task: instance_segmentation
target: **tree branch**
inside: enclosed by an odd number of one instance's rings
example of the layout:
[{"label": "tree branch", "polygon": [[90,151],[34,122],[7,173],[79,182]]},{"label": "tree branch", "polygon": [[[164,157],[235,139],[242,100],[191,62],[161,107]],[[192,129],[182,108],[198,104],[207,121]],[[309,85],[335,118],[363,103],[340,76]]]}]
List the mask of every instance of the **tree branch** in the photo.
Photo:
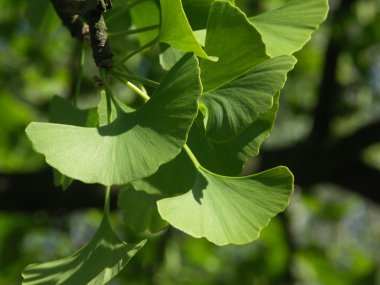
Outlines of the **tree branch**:
[{"label": "tree branch", "polygon": [[[56,11],[63,23],[70,31],[73,37],[83,38],[84,35],[88,33],[89,29],[92,50],[95,62],[98,67],[108,69],[112,67],[113,63],[112,59],[113,55],[110,48],[107,33],[107,28],[103,18],[103,12],[112,8],[111,0],[88,0],[84,1],[74,0],[51,0]],[[81,22],[79,16],[83,16],[88,23],[88,27]]]},{"label": "tree branch", "polygon": [[88,26],[83,23],[80,19],[78,14],[74,14],[70,11],[65,10],[64,1],[60,0],[51,0],[52,3],[56,12],[60,18],[64,26],[67,27],[70,32],[72,37],[82,39],[88,32]]},{"label": "tree branch", "polygon": [[99,68],[103,68],[108,69],[112,67],[113,63],[112,59],[113,55],[111,51],[107,35],[107,29],[106,25],[104,21],[103,14],[109,6],[98,6],[96,10],[91,10],[85,13],[84,16],[89,26],[90,30],[90,37],[93,54],[94,59],[96,64]]}]

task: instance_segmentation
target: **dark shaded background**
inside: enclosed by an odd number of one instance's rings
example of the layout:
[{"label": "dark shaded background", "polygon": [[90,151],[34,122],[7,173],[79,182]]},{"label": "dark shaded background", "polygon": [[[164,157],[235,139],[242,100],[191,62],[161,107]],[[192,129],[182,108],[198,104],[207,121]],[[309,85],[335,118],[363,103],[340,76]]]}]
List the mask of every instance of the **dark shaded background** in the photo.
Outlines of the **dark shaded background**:
[{"label": "dark shaded background", "polygon": [[[112,284],[157,284],[236,284],[275,285],[288,284],[365,285],[380,284],[380,93],[380,0],[330,0],[331,10],[327,20],[306,47],[296,54],[298,63],[282,93],[280,112],[273,134],[265,144],[259,157],[252,160],[247,167],[247,172],[265,169],[282,164],[289,166],[295,175],[297,188],[287,211],[272,222],[257,242],[244,246],[217,247],[204,240],[190,238],[174,230],[169,230],[154,237]],[[24,134],[25,127],[31,120],[46,120],[50,101],[54,93],[70,99],[75,87],[79,47],[60,23],[48,1],[40,0],[0,0],[0,285],[20,284],[22,268],[32,262],[44,261],[68,255],[87,241],[96,229],[100,220],[103,194],[97,187],[74,183],[65,193],[54,187],[51,170],[43,163],[43,158],[34,153]],[[83,90],[79,103],[82,107],[95,105],[97,98],[92,76],[96,71],[88,49]],[[162,71],[152,65],[158,50],[153,50],[131,62],[132,66],[152,79],[161,77]],[[278,0],[255,1],[237,0],[237,4],[249,15],[273,8],[286,1]],[[116,210],[113,217],[121,235],[131,238]],[[130,46],[136,45],[135,40],[131,37]],[[113,0],[116,6],[124,1]],[[119,92],[127,92],[117,85]]]}]

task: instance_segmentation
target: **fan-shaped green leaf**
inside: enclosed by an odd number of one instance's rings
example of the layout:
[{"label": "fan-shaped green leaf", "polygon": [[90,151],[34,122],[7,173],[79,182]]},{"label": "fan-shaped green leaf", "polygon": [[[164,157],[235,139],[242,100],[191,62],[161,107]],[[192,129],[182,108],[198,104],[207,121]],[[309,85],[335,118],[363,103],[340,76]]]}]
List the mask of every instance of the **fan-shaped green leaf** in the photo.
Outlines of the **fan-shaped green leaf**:
[{"label": "fan-shaped green leaf", "polygon": [[262,34],[264,43],[266,44],[268,56],[274,57],[287,54],[289,55],[301,49],[310,39],[312,34],[325,19],[328,11],[328,0],[293,0],[287,2],[280,8],[250,18],[250,20]]},{"label": "fan-shaped green leaf", "polygon": [[232,178],[215,175],[202,168],[199,169],[196,181],[191,191],[183,195],[158,201],[158,210],[162,217],[175,227],[195,237],[204,237],[217,245],[236,244],[243,244],[248,243],[258,238],[261,230],[266,226],[272,217],[283,211],[288,204],[293,190],[293,177],[290,171],[285,167],[279,167],[257,174],[245,177]]},{"label": "fan-shaped green leaf", "polygon": [[206,136],[201,116],[199,115],[190,132],[188,140],[188,144],[202,165],[213,172],[223,175],[232,176],[240,175],[246,161],[250,158],[257,155],[259,152],[260,147],[264,140],[269,136],[275,121],[278,109],[278,101],[279,97],[278,94],[274,97],[274,101],[272,109],[263,114],[239,135],[230,141],[222,143],[217,143],[209,140]]},{"label": "fan-shaped green leaf", "polygon": [[80,250],[73,255],[69,257],[41,264],[32,264],[25,268],[22,274],[24,279],[22,285],[63,285],[84,284],[101,285],[106,284],[125,267],[128,262],[138,251],[146,242],[145,240],[136,244],[127,244],[119,240],[119,239],[113,231],[109,223],[108,218],[104,218],[97,232],[91,241]]},{"label": "fan-shaped green leaf", "polygon": [[273,128],[276,119],[279,106],[279,94],[275,94],[274,101],[272,108],[270,110],[263,114],[256,120],[244,131],[237,137],[230,141],[224,144],[223,148],[221,143],[220,146],[220,151],[229,149],[231,153],[233,149],[236,149],[236,155],[241,161],[245,163],[248,159],[255,156],[259,154],[260,147],[264,140],[268,138]]},{"label": "fan-shaped green leaf", "polygon": [[127,225],[133,232],[138,233],[148,230],[152,233],[155,233],[163,229],[168,225],[166,221],[162,220],[158,212],[156,202],[163,197],[159,195],[151,195],[146,193],[142,191],[137,191],[130,185],[125,187],[119,192],[118,199],[118,206],[122,211],[124,216],[124,220]]},{"label": "fan-shaped green leaf", "polygon": [[296,62],[296,58],[289,56],[283,56],[268,60],[256,66],[245,74],[221,87],[206,93],[202,96],[200,101],[207,107],[206,124],[206,131],[209,138],[218,142],[231,140],[250,125],[262,114],[271,108],[273,101],[273,96],[279,92],[285,84],[287,72],[293,68]]},{"label": "fan-shaped green leaf", "polygon": [[216,60],[216,58],[208,56],[203,49],[197,40],[189,24],[182,6],[181,0],[160,0],[161,8],[161,27],[159,37],[159,41],[166,43],[176,48],[185,52],[194,52],[198,56],[210,60]]},{"label": "fan-shaped green leaf", "polygon": [[252,24],[248,20],[245,14],[229,2],[215,1],[211,8],[208,22],[205,49],[206,53],[217,56],[220,59],[216,62],[202,60],[200,64],[202,72],[201,74],[204,91],[208,91],[221,86],[251,69],[256,65],[270,58],[266,54],[265,47],[260,34]]},{"label": "fan-shaped green leaf", "polygon": [[[54,96],[51,103],[50,118],[51,123],[65,124],[84,127],[96,127],[98,123],[98,116],[95,108],[88,109],[82,110],[76,107],[72,104],[66,100],[58,96]],[[62,186],[62,189],[66,191],[73,181],[71,178],[66,176],[62,174],[57,170],[53,168],[54,180],[54,185],[57,187]]]},{"label": "fan-shaped green leaf", "polygon": [[72,125],[86,127],[95,127],[98,122],[98,118],[96,108],[92,108],[83,110],[79,109],[72,104],[66,100],[58,96],[54,96],[51,103],[50,117],[49,122],[54,123]]},{"label": "fan-shaped green leaf", "polygon": [[131,113],[121,113],[117,119],[107,126],[96,128],[86,128],[66,125],[42,123],[31,123],[26,130],[28,136],[32,142],[36,151],[45,155],[47,163],[59,170],[63,174],[86,183],[99,183],[105,185],[126,184],[132,181],[146,177],[156,172],[159,166],[171,160],[178,155],[187,138],[187,134],[197,113],[197,100],[201,92],[198,63],[195,57],[186,55],[168,74],[153,95],[151,100],[140,109]]}]

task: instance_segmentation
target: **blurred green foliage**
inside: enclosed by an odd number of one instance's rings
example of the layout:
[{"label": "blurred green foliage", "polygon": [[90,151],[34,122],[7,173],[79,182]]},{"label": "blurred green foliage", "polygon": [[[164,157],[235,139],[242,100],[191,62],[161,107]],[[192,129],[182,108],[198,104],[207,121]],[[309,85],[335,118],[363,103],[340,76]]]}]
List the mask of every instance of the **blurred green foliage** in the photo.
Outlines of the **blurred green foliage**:
[{"label": "blurred green foliage", "polygon": [[[286,214],[277,218],[264,230],[260,239],[250,245],[217,247],[202,239],[195,239],[173,230],[156,235],[111,284],[209,285],[216,284],[279,285],[283,284],[334,285],[380,284],[380,208],[371,202],[332,185],[322,184],[312,189],[298,189]],[[44,165],[41,157],[34,153],[24,134],[25,127],[32,120],[47,119],[50,99],[56,94],[68,98],[75,83],[75,61],[79,48],[63,27],[48,1],[42,0],[0,0],[0,173],[38,172]],[[266,149],[274,149],[299,142],[309,134],[312,123],[312,111],[315,106],[325,58],[325,48],[330,37],[345,35],[345,50],[339,55],[337,77],[341,88],[335,110],[336,114],[333,124],[334,135],[339,138],[380,117],[380,0],[359,0],[354,2],[350,13],[339,19],[328,19],[309,44],[297,55],[299,63],[291,74],[282,95],[280,113],[273,134],[265,145]],[[101,216],[97,210],[80,211],[61,217],[49,216],[42,210],[31,215],[1,212],[0,208],[0,285],[20,285],[22,268],[33,261],[45,261],[68,255],[88,241],[98,226]],[[97,92],[90,74],[95,74],[95,68],[88,49],[83,90],[80,100],[81,105],[90,106],[98,99],[91,95]],[[151,59],[157,56],[157,50],[151,50],[141,57],[132,60],[131,64],[143,75],[155,79],[161,78],[164,71],[152,69]],[[280,5],[285,0],[237,0],[237,5],[251,15]],[[380,169],[380,146],[375,144],[362,153],[365,161]],[[122,15],[109,26],[110,33],[130,27],[129,18]],[[131,37],[120,42],[115,38],[111,43],[115,49],[122,50],[127,40],[132,50],[137,44],[136,38]],[[133,240],[126,226],[118,229],[120,236]],[[120,93],[133,101],[134,97],[119,86]],[[116,212],[112,218],[122,224],[122,215]],[[330,0],[332,10],[339,4],[339,0]],[[122,1],[114,0],[115,10]]]}]

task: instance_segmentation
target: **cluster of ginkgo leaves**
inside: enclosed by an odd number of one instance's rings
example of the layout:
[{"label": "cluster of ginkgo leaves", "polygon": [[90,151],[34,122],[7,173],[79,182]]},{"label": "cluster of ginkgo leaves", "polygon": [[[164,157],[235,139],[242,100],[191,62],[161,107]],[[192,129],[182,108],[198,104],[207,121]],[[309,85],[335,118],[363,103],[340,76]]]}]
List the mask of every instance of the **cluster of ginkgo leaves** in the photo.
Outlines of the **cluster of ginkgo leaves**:
[{"label": "cluster of ginkgo leaves", "polygon": [[[123,186],[119,194],[118,205],[124,214],[127,225],[136,232],[158,232],[170,225],[195,237],[203,237],[218,245],[249,243],[257,238],[270,219],[286,208],[293,190],[293,176],[287,168],[281,166],[248,176],[240,176],[245,163],[249,158],[257,155],[261,144],[269,136],[274,124],[279,105],[279,94],[285,83],[287,74],[294,67],[296,60],[292,54],[301,49],[325,18],[328,10],[327,0],[292,0],[277,9],[248,18],[232,1],[196,0],[139,0],[125,3],[109,17],[105,16],[106,22],[121,21],[127,17],[131,23],[130,32],[136,34],[142,48],[116,55],[117,62],[111,70],[100,70],[103,86],[99,105],[91,109],[81,110],[58,96],[53,99],[49,123],[30,123],[26,132],[36,151],[44,155],[47,163],[55,169],[57,183],[67,187],[73,179],[88,183],[98,183],[106,186],[106,199],[103,219],[97,233],[87,245],[72,256],[60,260],[28,266],[23,273],[23,285],[42,284],[105,284],[122,270],[135,253],[144,245],[145,241],[134,244],[123,243],[112,230],[109,219],[109,188],[115,185]],[[158,61],[168,73],[159,84],[145,78],[140,78],[126,69],[125,61],[138,52],[157,44],[161,47]],[[135,109],[113,96],[109,81],[110,77],[122,80],[146,102],[142,107]],[[144,83],[155,87],[153,94],[147,94]]]}]

